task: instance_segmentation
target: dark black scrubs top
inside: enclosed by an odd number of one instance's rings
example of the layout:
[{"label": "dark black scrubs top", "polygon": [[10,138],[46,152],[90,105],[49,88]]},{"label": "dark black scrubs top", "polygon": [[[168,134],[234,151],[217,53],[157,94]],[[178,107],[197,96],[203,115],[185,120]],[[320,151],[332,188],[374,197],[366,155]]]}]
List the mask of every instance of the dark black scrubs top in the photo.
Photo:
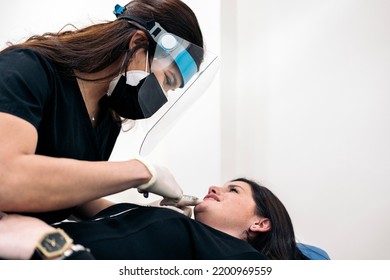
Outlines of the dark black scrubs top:
[{"label": "dark black scrubs top", "polygon": [[[94,161],[108,160],[120,130],[120,126],[113,120],[106,105],[106,98],[102,99],[103,114],[97,127],[93,128],[75,77],[64,77],[54,63],[35,51],[28,49],[15,49],[0,55],[0,111],[17,116],[31,123],[38,130],[38,140],[36,154],[57,157]],[[69,216],[71,209],[32,215],[37,216],[50,223],[63,220]],[[37,176],[45,176],[44,171]]]},{"label": "dark black scrubs top", "polygon": [[73,240],[75,244],[81,244],[90,249],[93,256],[97,259],[111,259],[115,260],[124,259],[152,260],[163,259],[183,260],[194,259],[230,259],[234,260],[243,259],[265,259],[267,258],[246,242],[217,230],[170,209],[142,206],[126,203],[121,203],[110,207],[102,211],[91,220],[79,222],[64,222],[54,225],[65,230]]}]

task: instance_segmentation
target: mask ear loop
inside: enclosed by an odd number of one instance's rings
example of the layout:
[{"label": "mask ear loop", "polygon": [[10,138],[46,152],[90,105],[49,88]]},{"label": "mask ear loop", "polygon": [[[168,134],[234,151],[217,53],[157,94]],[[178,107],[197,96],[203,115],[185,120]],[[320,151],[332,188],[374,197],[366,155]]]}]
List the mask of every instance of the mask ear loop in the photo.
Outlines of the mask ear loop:
[{"label": "mask ear loop", "polygon": [[148,71],[149,65],[149,53],[147,48],[146,50],[146,55],[145,68],[145,72],[150,73],[149,69]]},{"label": "mask ear loop", "polygon": [[130,50],[129,49],[126,53],[120,69],[121,73],[123,70],[125,78],[127,78],[127,69],[132,55]]},{"label": "mask ear loop", "polygon": [[128,66],[129,56],[129,50],[127,50],[119,68],[119,72],[118,75],[121,75],[122,72],[126,72],[127,66]]}]

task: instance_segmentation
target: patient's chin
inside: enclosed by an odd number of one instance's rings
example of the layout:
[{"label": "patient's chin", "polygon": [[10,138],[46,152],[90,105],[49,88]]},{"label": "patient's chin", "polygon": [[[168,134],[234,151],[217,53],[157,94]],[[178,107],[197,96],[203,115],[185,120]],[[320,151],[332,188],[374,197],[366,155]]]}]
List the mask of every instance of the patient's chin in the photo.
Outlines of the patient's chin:
[{"label": "patient's chin", "polygon": [[207,204],[206,206],[203,200],[202,202],[196,205],[193,210],[194,212],[195,218],[196,216],[196,214],[201,213],[206,211],[207,208]]},{"label": "patient's chin", "polygon": [[211,200],[203,200],[203,201],[196,205],[193,210],[194,210],[194,215],[201,213],[201,214],[205,214],[213,211],[214,208],[215,210],[215,202],[217,201]]}]

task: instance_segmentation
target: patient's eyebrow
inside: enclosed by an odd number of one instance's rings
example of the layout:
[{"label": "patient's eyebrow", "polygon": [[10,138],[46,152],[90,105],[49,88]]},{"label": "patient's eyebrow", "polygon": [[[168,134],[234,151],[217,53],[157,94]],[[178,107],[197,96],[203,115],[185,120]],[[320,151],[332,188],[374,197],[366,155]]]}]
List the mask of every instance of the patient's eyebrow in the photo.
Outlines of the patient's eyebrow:
[{"label": "patient's eyebrow", "polygon": [[230,184],[226,187],[231,188],[232,187],[239,188],[243,191],[245,192],[246,191],[242,186],[234,184]]}]

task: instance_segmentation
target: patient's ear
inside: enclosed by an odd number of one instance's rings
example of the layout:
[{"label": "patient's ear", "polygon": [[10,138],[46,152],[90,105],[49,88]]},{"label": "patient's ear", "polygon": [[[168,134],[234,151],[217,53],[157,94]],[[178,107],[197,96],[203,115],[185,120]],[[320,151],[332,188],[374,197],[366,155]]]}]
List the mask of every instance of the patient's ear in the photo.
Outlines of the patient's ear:
[{"label": "patient's ear", "polygon": [[250,226],[249,230],[252,232],[267,232],[271,230],[271,221],[267,218],[260,218]]}]

